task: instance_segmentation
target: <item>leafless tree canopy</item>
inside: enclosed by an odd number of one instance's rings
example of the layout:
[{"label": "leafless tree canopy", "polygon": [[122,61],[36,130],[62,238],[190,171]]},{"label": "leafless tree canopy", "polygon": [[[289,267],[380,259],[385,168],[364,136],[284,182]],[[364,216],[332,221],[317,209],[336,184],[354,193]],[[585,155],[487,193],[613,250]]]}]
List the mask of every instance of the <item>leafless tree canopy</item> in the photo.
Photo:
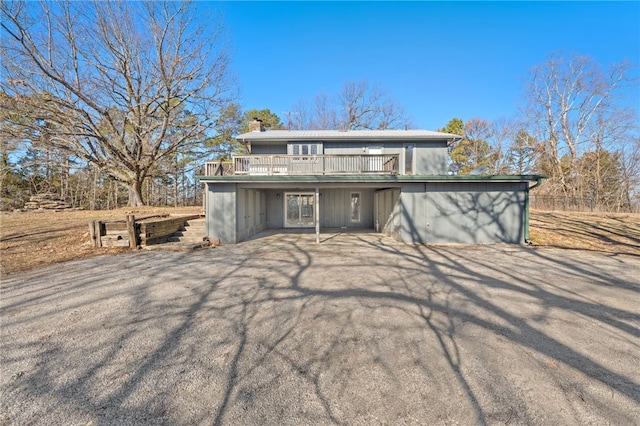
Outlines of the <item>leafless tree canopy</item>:
[{"label": "leafless tree canopy", "polygon": [[371,129],[394,129],[411,127],[410,120],[402,107],[398,104],[379,87],[371,85],[365,81],[356,82],[352,81],[347,81],[340,92],[334,96],[323,92],[317,95],[311,103],[300,101],[293,105],[292,111],[288,113],[288,127],[295,129],[319,129],[342,130]]},{"label": "leafless tree canopy", "polygon": [[590,57],[576,56],[565,58],[553,54],[544,64],[532,68],[525,95],[527,102],[526,113],[530,127],[535,137],[541,141],[551,164],[552,183],[564,196],[573,195],[576,185],[570,181],[573,177],[567,170],[575,173],[579,156],[583,151],[600,149],[609,144],[616,145],[637,123],[633,109],[628,107],[622,107],[619,101],[621,90],[634,82],[629,78],[631,65],[627,63],[615,64],[604,72]]},{"label": "leafless tree canopy", "polygon": [[5,78],[1,82],[3,118],[22,128],[22,136],[41,148],[67,152],[95,166],[130,189],[129,205],[142,205],[141,186],[145,178],[162,158],[201,141],[212,129],[215,119],[231,98],[227,56],[219,22],[207,25],[201,16],[195,19],[195,5],[185,2],[68,1],[64,2],[2,2],[2,73]]}]

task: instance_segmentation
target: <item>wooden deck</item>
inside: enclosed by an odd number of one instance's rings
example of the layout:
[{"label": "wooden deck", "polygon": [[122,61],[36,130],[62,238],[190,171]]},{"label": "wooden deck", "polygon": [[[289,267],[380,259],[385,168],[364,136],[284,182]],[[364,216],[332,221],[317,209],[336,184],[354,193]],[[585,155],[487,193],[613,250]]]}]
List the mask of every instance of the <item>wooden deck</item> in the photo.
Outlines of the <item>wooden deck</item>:
[{"label": "wooden deck", "polygon": [[294,155],[267,155],[237,156],[230,162],[207,162],[205,166],[205,176],[227,176],[238,175],[261,176],[284,175],[327,175],[368,174],[391,175],[399,174],[399,155],[310,155],[306,156]]}]

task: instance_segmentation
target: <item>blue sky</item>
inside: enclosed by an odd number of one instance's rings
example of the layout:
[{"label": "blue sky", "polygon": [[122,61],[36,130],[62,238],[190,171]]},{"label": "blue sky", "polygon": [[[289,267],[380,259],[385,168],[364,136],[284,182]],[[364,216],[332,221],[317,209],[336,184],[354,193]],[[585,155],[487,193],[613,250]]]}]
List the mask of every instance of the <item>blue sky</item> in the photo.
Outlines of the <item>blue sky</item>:
[{"label": "blue sky", "polygon": [[[379,85],[408,111],[416,128],[436,130],[455,116],[466,120],[475,116],[492,120],[516,114],[523,84],[530,66],[542,63],[551,52],[577,53],[591,56],[604,66],[626,59],[640,65],[640,2],[277,2],[225,2],[221,3],[200,3],[199,7],[214,7],[220,10],[232,41],[232,63],[241,91],[241,103],[245,109],[269,108],[284,120],[293,103],[299,100],[312,100],[318,92],[336,93],[346,80],[365,80]],[[640,107],[640,93],[630,93],[636,108]]]}]

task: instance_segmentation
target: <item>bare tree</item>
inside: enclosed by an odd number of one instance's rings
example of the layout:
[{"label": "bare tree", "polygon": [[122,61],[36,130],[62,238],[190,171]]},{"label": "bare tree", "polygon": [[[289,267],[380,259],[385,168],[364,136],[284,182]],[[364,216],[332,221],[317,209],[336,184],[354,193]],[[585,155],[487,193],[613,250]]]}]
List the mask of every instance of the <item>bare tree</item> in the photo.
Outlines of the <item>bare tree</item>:
[{"label": "bare tree", "polygon": [[323,92],[316,96],[311,105],[303,101],[299,101],[291,108],[295,113],[295,119],[289,125],[296,129],[322,129],[345,130],[370,129],[396,129],[411,126],[410,120],[402,107],[376,85],[372,86],[365,81],[347,81],[339,93],[333,96]]},{"label": "bare tree", "polygon": [[491,148],[488,142],[490,138],[494,135],[494,129],[492,124],[486,120],[475,117],[468,120],[465,124],[465,137],[469,142],[469,146],[471,161],[469,165],[473,169],[474,169],[480,166],[491,166]]},{"label": "bare tree", "polygon": [[87,2],[12,2],[1,2],[2,27],[2,74],[8,78],[0,83],[0,89],[11,98],[14,115],[31,118],[20,122],[34,145],[63,150],[84,160],[128,188],[130,205],[142,205],[142,184],[157,162],[186,145],[200,143],[214,127],[214,119],[231,98],[227,67],[228,59],[221,33],[221,23],[207,24],[200,13],[197,20],[194,4],[168,1],[138,2],[105,1]]},{"label": "bare tree", "polygon": [[322,92],[316,96],[313,101],[314,121],[310,128],[319,129],[335,129],[339,127],[339,122],[335,108],[333,108],[331,98],[326,92]]},{"label": "bare tree", "polygon": [[340,123],[346,130],[363,129],[377,129],[400,128],[406,124],[405,114],[403,108],[395,103],[385,92],[376,85],[371,87],[366,81],[355,82],[349,81],[344,84],[341,92],[338,95],[338,103],[340,107]]},{"label": "bare tree", "polygon": [[[492,130],[490,143],[493,153],[493,160],[490,166],[492,174],[497,175],[507,174],[511,172],[510,162],[512,161],[511,148],[514,142],[517,138],[517,133],[518,125],[513,119],[507,118],[501,118],[491,123]],[[522,167],[520,167],[517,174],[522,174]]]},{"label": "bare tree", "polygon": [[287,119],[286,128],[290,130],[292,129],[296,130],[309,129],[315,128],[311,124],[313,120],[311,116],[308,102],[304,100],[298,100],[291,106],[290,111],[285,112]]},{"label": "bare tree", "polygon": [[629,206],[631,210],[637,213],[640,212],[640,137],[635,135],[631,140],[627,140],[621,150],[622,173],[624,178],[624,189],[621,193],[622,200],[620,204],[625,204]]},{"label": "bare tree", "polygon": [[527,114],[534,137],[544,143],[552,164],[552,181],[565,196],[574,195],[575,182],[571,182],[576,176],[578,158],[581,150],[593,142],[603,130],[602,125],[611,129],[618,126],[619,118],[613,119],[611,111],[616,108],[621,89],[631,82],[629,76],[631,66],[625,63],[612,65],[607,72],[602,72],[594,61],[585,56],[575,56],[565,59],[557,55],[552,55],[546,63],[532,68],[530,75],[530,81],[526,88]]}]

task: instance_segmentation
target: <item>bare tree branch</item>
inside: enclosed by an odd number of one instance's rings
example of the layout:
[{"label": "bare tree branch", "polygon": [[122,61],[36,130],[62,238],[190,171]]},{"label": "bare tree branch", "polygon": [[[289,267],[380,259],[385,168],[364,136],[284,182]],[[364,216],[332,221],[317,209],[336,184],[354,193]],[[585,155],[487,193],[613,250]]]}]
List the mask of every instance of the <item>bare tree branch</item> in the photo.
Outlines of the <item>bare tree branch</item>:
[{"label": "bare tree branch", "polygon": [[[0,89],[12,98],[16,116],[27,117],[22,126],[34,144],[49,145],[69,152],[98,167],[128,187],[131,195],[130,205],[142,204],[141,186],[146,176],[159,160],[190,144],[201,143],[214,129],[215,119],[232,98],[227,55],[219,23],[209,24],[196,14],[196,3],[161,1],[135,3],[118,1],[29,3],[18,2],[2,2],[2,72],[10,78],[0,83]],[[42,22],[33,21],[34,16],[45,17]]]},{"label": "bare tree branch", "polygon": [[577,188],[578,160],[581,154],[594,144],[600,134],[621,135],[621,127],[629,128],[630,121],[613,118],[612,112],[617,110],[623,87],[636,83],[630,79],[631,66],[625,63],[613,65],[608,73],[601,72],[597,63],[587,57],[574,55],[566,59],[556,54],[550,56],[546,63],[532,68],[530,74],[530,81],[525,90],[525,97],[527,101],[526,113],[533,135],[544,144],[552,165],[551,185],[556,185],[564,196],[575,196]]},{"label": "bare tree branch", "polygon": [[309,107],[308,103],[301,101],[297,102],[292,108],[294,115],[291,121],[291,127],[298,129],[322,129],[345,130],[370,129],[397,129],[411,126],[410,120],[402,107],[395,102],[381,89],[377,86],[372,86],[365,81],[347,81],[340,92],[333,96],[323,93],[318,94]]}]

